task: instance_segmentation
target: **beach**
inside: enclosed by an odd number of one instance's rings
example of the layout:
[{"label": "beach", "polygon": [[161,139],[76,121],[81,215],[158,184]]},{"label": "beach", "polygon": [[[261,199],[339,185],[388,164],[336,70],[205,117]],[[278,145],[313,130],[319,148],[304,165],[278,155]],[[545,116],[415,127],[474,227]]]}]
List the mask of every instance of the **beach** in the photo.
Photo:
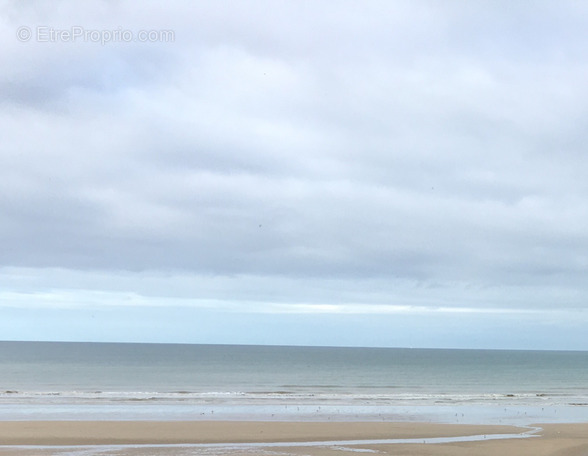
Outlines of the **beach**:
[{"label": "beach", "polygon": [[268,456],[339,455],[363,453],[387,455],[564,455],[588,455],[588,394],[584,386],[588,377],[588,352],[546,352],[299,347],[4,342],[0,344],[0,456],[178,456],[255,455]]},{"label": "beach", "polygon": [[318,422],[264,422],[198,421],[15,421],[0,422],[0,454],[20,456],[79,455],[107,454],[112,456],[229,454],[292,455],[341,455],[361,452],[388,455],[527,455],[531,456],[552,455],[571,456],[588,454],[588,424],[559,424],[537,425],[540,429],[513,426],[434,424],[430,423]]}]

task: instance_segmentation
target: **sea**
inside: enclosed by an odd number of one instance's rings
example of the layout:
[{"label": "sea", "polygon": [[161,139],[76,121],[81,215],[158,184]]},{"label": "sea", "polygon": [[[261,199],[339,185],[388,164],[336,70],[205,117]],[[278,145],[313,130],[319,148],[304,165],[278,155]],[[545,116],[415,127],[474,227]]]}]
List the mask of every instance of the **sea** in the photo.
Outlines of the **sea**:
[{"label": "sea", "polygon": [[272,421],[397,421],[498,424],[519,424],[561,422],[588,422],[588,351],[532,351],[272,346],[29,342],[0,342],[0,420],[255,420]]}]

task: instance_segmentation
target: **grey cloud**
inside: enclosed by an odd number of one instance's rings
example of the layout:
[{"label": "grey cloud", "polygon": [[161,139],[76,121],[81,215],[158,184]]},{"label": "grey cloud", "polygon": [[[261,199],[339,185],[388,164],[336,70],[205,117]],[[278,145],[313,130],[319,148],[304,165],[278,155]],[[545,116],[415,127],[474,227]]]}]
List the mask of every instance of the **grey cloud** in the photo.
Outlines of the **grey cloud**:
[{"label": "grey cloud", "polygon": [[[405,278],[413,281],[502,285],[564,282],[582,288],[580,274],[585,270],[586,197],[583,120],[587,98],[583,65],[576,63],[580,19],[569,5],[551,21],[552,8],[542,3],[539,11],[505,11],[490,4],[464,7],[462,3],[405,2],[373,3],[360,11],[350,2],[331,12],[327,3],[276,2],[270,15],[262,15],[263,6],[198,5],[193,13],[177,2],[163,13],[155,3],[147,3],[135,17],[132,2],[96,3],[97,18],[75,11],[61,18],[55,11],[46,19],[64,24],[73,17],[113,26],[116,12],[125,14],[115,22],[134,28],[159,27],[176,29],[175,43],[119,45],[11,43],[19,48],[20,73],[6,71],[1,79],[3,132],[0,209],[2,262],[5,266],[142,271],[183,271],[187,273],[360,280]],[[560,47],[541,37],[543,22]],[[36,63],[35,58],[47,49],[49,54]],[[12,16],[11,23],[31,16]],[[529,17],[519,29],[520,16]],[[52,113],[47,104],[62,108]]]}]

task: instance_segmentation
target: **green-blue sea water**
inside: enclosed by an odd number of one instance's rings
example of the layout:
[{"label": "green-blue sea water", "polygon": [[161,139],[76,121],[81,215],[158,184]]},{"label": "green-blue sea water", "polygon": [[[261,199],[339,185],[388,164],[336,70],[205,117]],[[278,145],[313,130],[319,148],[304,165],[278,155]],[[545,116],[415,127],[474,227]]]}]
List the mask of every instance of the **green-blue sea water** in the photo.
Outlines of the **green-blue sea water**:
[{"label": "green-blue sea water", "polygon": [[247,418],[258,419],[365,418],[425,415],[442,411],[446,414],[463,413],[464,407],[515,412],[542,410],[546,414],[573,410],[573,415],[588,418],[588,352],[311,347],[148,344],[56,343],[44,342],[0,342],[0,419],[139,418],[154,419]]}]

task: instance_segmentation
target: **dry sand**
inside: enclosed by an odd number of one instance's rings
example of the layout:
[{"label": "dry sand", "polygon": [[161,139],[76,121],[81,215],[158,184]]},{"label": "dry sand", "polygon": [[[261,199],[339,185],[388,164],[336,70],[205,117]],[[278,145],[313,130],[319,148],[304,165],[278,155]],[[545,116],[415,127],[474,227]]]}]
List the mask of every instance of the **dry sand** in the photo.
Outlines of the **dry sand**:
[{"label": "dry sand", "polygon": [[[376,454],[401,456],[418,455],[462,455],[537,456],[548,455],[571,456],[588,456],[588,424],[543,425],[538,437],[522,439],[488,440],[426,444],[420,443],[373,444],[363,443],[359,445],[345,444],[318,446],[288,446],[287,442],[303,442],[390,439],[407,439],[502,434],[520,434],[527,429],[503,426],[397,423],[364,423],[264,422],[180,421],[174,422],[130,421],[95,421],[24,421],[19,422],[0,422],[0,455],[29,456],[70,455],[82,450],[58,447],[74,445],[148,445],[259,442],[285,442],[283,446],[279,445],[266,448],[237,448],[219,447],[206,449],[190,447],[138,447],[101,448],[85,448],[83,454],[133,455],[194,455],[198,454],[263,455],[304,455],[331,456],[372,451]],[[42,445],[34,449],[25,446]]]}]

